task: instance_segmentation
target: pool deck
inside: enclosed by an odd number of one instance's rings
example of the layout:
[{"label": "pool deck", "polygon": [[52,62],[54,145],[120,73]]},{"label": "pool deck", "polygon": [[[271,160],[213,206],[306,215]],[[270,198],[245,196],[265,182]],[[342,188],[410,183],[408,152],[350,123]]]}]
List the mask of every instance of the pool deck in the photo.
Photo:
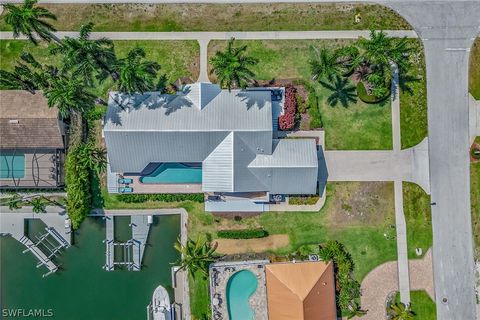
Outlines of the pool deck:
[{"label": "pool deck", "polygon": [[255,315],[255,320],[268,320],[268,312],[267,305],[265,267],[266,264],[271,263],[267,260],[255,260],[251,261],[225,262],[218,262],[211,265],[209,269],[210,281],[210,298],[212,309],[212,320],[229,320],[228,311],[226,289],[230,277],[235,273],[242,270],[249,270],[254,274],[258,282],[258,286],[256,290],[250,298],[249,303]]},{"label": "pool deck", "polygon": [[4,178],[0,179],[0,186],[5,187],[46,187],[55,188],[59,185],[63,184],[62,171],[63,153],[59,158],[59,163],[54,162],[51,158],[54,153],[42,153],[38,154],[28,153],[24,153],[25,159],[24,177],[16,179],[8,178]]},{"label": "pool deck", "polygon": [[203,193],[201,183],[197,184],[164,184],[148,183],[148,184],[140,182],[140,176],[134,175],[124,175],[124,178],[130,178],[134,182],[128,185],[133,189],[133,193],[149,194],[158,193]]}]

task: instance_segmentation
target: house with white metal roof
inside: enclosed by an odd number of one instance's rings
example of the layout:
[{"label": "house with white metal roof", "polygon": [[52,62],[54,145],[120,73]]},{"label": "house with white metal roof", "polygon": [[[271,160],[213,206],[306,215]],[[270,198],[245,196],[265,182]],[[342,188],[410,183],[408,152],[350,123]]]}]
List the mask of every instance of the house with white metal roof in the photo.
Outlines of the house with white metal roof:
[{"label": "house with white metal roof", "polygon": [[162,94],[158,92],[131,95],[117,92],[110,93],[103,130],[108,156],[108,189],[110,193],[194,193],[201,192],[207,194],[206,209],[212,211],[265,211],[273,195],[304,194],[317,194],[318,159],[315,139],[277,139],[278,116],[282,113],[284,88],[258,88],[243,90],[223,90],[211,83],[194,83],[186,86],[176,94]]}]

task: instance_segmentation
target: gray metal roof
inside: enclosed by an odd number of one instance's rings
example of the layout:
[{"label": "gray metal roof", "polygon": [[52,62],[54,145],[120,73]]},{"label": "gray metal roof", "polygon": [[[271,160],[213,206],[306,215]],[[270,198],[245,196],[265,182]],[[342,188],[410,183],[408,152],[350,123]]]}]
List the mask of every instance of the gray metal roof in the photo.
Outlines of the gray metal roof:
[{"label": "gray metal roof", "polygon": [[267,192],[282,194],[313,194],[317,192],[318,169],[318,159],[315,139],[281,139],[273,141],[274,147],[273,151],[271,155],[259,155],[249,164],[248,168],[258,179],[268,186]]},{"label": "gray metal roof", "polygon": [[189,86],[177,95],[166,95],[153,92],[144,94],[128,95],[111,92],[104,130],[111,171],[123,173],[140,173],[150,162],[202,162],[202,187],[203,191],[228,192],[242,192],[269,191],[275,193],[316,193],[318,164],[315,141],[311,139],[289,140],[291,139],[272,140],[273,134],[271,93],[267,90],[244,91],[238,90],[221,90],[214,84],[195,84]]},{"label": "gray metal roof", "polygon": [[[230,92],[223,90],[218,93],[214,92],[201,103],[209,102],[202,108],[194,103],[199,103],[198,99],[206,96],[207,92],[198,93],[189,92],[188,88],[176,95],[161,94],[157,92],[150,92],[143,94],[130,95],[116,92],[110,92],[105,122],[104,131],[118,130],[123,131],[214,131],[272,131],[272,113],[270,91],[250,91],[234,90]],[[205,91],[214,91],[215,85],[201,87]]]}]

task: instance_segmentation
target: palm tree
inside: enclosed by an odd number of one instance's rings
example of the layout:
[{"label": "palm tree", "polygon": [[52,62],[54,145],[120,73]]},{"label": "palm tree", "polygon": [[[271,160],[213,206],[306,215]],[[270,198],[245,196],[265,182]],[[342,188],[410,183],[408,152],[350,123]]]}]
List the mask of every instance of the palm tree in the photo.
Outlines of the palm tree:
[{"label": "palm tree", "polygon": [[357,103],[356,94],[356,90],[355,86],[351,85],[348,78],[343,79],[337,76],[335,80],[332,84],[322,81],[320,81],[320,84],[332,92],[327,99],[328,104],[334,108],[339,102],[343,107],[347,108],[350,103]]},{"label": "palm tree", "polygon": [[127,57],[119,60],[116,66],[119,75],[118,84],[119,91],[129,93],[152,91],[157,88],[157,77],[160,66],[158,63],[151,61],[145,59],[146,55],[144,50],[138,47],[131,50],[127,55]]},{"label": "palm tree", "polygon": [[88,143],[83,143],[78,146],[80,155],[77,160],[84,162],[84,166],[89,168],[99,174],[105,171],[107,162],[106,157],[106,153],[105,149],[96,146],[92,141]]},{"label": "palm tree", "polygon": [[77,78],[73,78],[63,75],[59,75],[55,77],[50,78],[50,87],[44,89],[44,96],[47,98],[48,106],[57,108],[63,117],[68,117],[72,112],[77,113],[84,113],[92,109],[95,105],[96,96],[86,90],[85,85],[82,81]]},{"label": "palm tree", "polygon": [[56,20],[56,16],[46,9],[38,6],[36,6],[37,0],[25,0],[23,5],[16,5],[7,3],[3,4],[4,9],[6,13],[4,17],[6,23],[12,27],[14,37],[17,38],[22,34],[28,37],[30,41],[36,45],[38,44],[37,38],[40,38],[48,42],[52,39],[61,44],[61,40],[53,34],[56,30],[47,20]]},{"label": "palm tree", "polygon": [[36,90],[40,90],[49,86],[48,78],[50,77],[52,73],[56,73],[56,68],[49,66],[43,66],[35,60],[35,58],[29,53],[23,52],[20,56],[21,60],[14,68],[13,72],[2,70],[0,70],[0,85],[6,89],[17,89],[26,90],[33,94],[34,94]]},{"label": "palm tree", "polygon": [[337,59],[338,59],[337,53],[326,48],[322,48],[319,50],[312,46],[313,56],[309,61],[312,77],[313,80],[322,81],[326,80],[331,81],[336,77],[342,74],[342,66]]},{"label": "palm tree", "polygon": [[177,251],[181,254],[181,259],[177,262],[180,266],[180,270],[188,270],[189,274],[193,277],[195,277],[195,274],[199,271],[204,277],[208,276],[208,268],[211,263],[215,262],[214,253],[217,247],[217,243],[212,244],[211,242],[206,240],[201,240],[199,236],[196,241],[188,238],[184,247],[181,243],[179,238],[174,246]]},{"label": "palm tree", "polygon": [[368,79],[368,82],[373,85],[374,89],[376,88],[377,93],[373,92],[375,96],[380,97],[388,91],[392,78],[392,74],[391,69],[393,64],[397,65],[400,73],[406,73],[410,65],[410,60],[408,57],[413,49],[409,44],[407,38],[396,39],[389,37],[382,31],[376,31],[372,30],[369,39],[362,38],[357,42],[363,51],[361,55],[363,62],[369,64],[370,72],[369,77],[373,74],[380,78]]},{"label": "palm tree", "polygon": [[214,73],[218,79],[221,87],[226,87],[229,91],[234,87],[246,88],[256,74],[249,68],[254,66],[258,63],[258,59],[246,55],[247,45],[236,47],[234,45],[235,38],[231,38],[228,43],[226,50],[222,52],[217,50],[216,55],[210,59],[212,67],[210,74]]},{"label": "palm tree", "polygon": [[415,315],[413,311],[412,312],[411,307],[410,305],[406,305],[401,302],[397,302],[389,305],[387,309],[387,315],[389,320],[413,320]]},{"label": "palm tree", "polygon": [[32,211],[35,213],[45,213],[46,211],[46,204],[43,197],[41,195],[40,197],[36,197],[30,200],[29,203],[32,207]]},{"label": "palm tree", "polygon": [[13,194],[8,200],[8,205],[10,210],[14,210],[19,209],[22,207],[22,198],[17,194]]},{"label": "palm tree", "polygon": [[115,63],[116,59],[113,42],[111,40],[104,38],[97,40],[90,40],[91,32],[93,28],[93,23],[81,25],[79,38],[66,37],[62,44],[54,46],[49,52],[53,54],[62,54],[63,66],[64,70],[72,71],[72,75],[81,79],[89,86],[93,86],[93,76],[95,75],[99,80],[103,80],[110,74],[114,79],[116,74],[113,74],[112,67]]}]

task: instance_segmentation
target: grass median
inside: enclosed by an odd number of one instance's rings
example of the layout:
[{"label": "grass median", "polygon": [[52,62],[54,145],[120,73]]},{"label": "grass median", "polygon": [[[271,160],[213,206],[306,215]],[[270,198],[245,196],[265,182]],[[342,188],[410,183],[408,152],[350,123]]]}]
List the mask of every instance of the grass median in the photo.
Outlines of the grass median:
[{"label": "grass median", "polygon": [[[326,3],[303,3],[289,4],[285,3],[271,4],[263,3],[261,4],[40,4],[57,16],[58,20],[54,24],[58,30],[67,31],[78,30],[81,25],[88,22],[96,23],[94,31],[238,31],[266,31],[287,30],[291,31],[312,30],[338,30],[361,29],[411,29],[410,25],[397,13],[386,7],[374,4]],[[0,23],[0,30],[10,30],[3,20]],[[356,15],[360,21],[355,22]]]}]

